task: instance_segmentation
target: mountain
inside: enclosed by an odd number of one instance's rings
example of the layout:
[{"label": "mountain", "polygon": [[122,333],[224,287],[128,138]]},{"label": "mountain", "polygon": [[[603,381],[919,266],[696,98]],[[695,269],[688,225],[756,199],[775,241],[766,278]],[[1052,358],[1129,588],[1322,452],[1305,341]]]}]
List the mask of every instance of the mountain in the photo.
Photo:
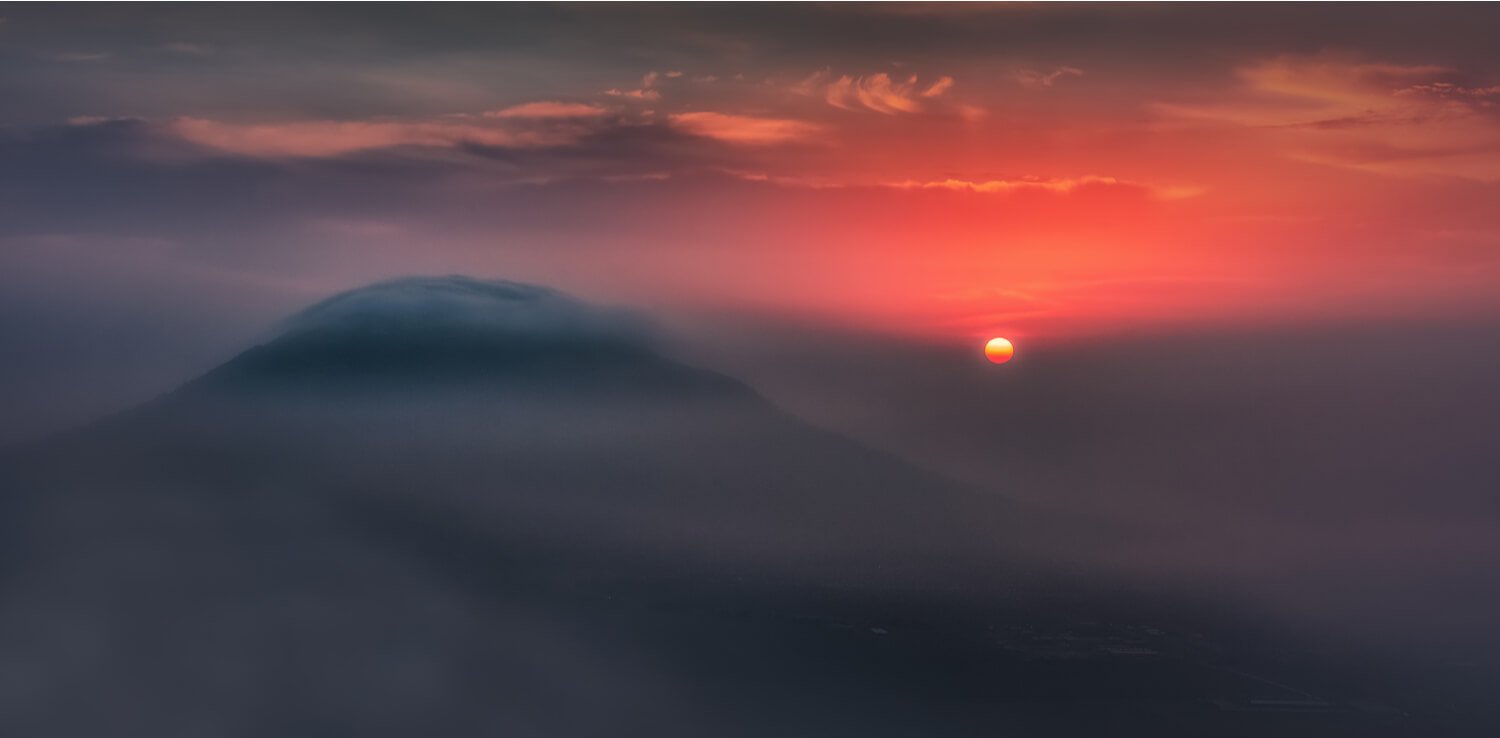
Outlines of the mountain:
[{"label": "mountain", "polygon": [[1085,619],[1069,609],[1071,581],[1008,546],[1040,518],[793,418],[733,378],[680,364],[659,352],[644,321],[537,286],[449,277],[394,280],[335,296],[285,321],[273,338],[161,398],[68,434],[7,451],[0,460],[5,506],[0,512],[0,729],[26,736],[787,735],[966,735],[999,731],[1084,736],[1121,724],[1164,735],[1216,733],[1228,714],[1212,704],[1250,705],[1256,695],[1301,702],[1312,715],[1294,722],[1254,712],[1266,735],[1386,735],[1387,719],[1346,713],[1280,683],[1218,668],[1224,647],[1129,621],[1142,612],[1116,590],[1091,593]]},{"label": "mountain", "polygon": [[90,448],[123,445],[133,457],[157,452],[174,464],[186,448],[248,478],[286,477],[276,484],[297,485],[314,470],[320,482],[304,496],[339,495],[358,504],[404,506],[527,527],[527,533],[564,547],[617,547],[701,560],[737,560],[759,571],[772,560],[800,570],[823,566],[825,575],[852,575],[841,565],[870,568],[878,555],[880,577],[889,578],[910,556],[960,553],[953,546],[972,537],[980,521],[951,513],[959,491],[888,454],[879,453],[800,422],[733,378],[680,364],[659,354],[645,321],[631,314],[589,306],[552,290],[529,285],[450,277],[396,280],[337,295],[286,320],[277,335],[165,397],[81,433]]},{"label": "mountain", "polygon": [[[134,727],[153,735],[406,734],[434,729],[596,733],[616,708],[632,715],[643,690],[660,729],[682,724],[658,709],[685,697],[642,676],[681,673],[653,665],[634,637],[591,643],[612,628],[662,627],[634,608],[719,607],[695,594],[733,581],[735,590],[922,583],[910,575],[919,544],[955,539],[949,487],[898,460],[804,425],[729,377],[684,366],[657,353],[642,321],[535,286],[454,277],[397,280],[338,295],[288,319],[275,337],[162,398],[88,427],[8,454],[3,652],[19,683],[0,689],[5,714],[23,734],[87,735]],[[596,622],[598,606],[626,609]],[[83,697],[91,710],[64,708]]]}]

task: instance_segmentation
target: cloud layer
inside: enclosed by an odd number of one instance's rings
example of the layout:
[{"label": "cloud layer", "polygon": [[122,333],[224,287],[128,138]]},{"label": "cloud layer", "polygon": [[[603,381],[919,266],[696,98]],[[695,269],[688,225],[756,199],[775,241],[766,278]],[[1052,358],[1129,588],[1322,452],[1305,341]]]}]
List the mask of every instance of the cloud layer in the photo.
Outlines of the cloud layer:
[{"label": "cloud layer", "polygon": [[68,264],[107,264],[91,280],[174,278],[333,289],[402,272],[494,272],[651,299],[770,305],[818,317],[952,337],[995,330],[1082,332],[1174,320],[1269,320],[1316,314],[1495,312],[1500,224],[1493,207],[1500,168],[1500,71],[1485,33],[1500,10],[1393,8],[1353,29],[1340,9],[1290,5],[1274,12],[987,6],[924,10],[813,6],[604,8],[589,14],[532,13],[508,6],[455,13],[366,14],[255,7],[238,24],[185,9],[161,15],[126,9],[112,20],[43,8],[7,10],[0,80],[0,235],[14,284],[44,283]]}]

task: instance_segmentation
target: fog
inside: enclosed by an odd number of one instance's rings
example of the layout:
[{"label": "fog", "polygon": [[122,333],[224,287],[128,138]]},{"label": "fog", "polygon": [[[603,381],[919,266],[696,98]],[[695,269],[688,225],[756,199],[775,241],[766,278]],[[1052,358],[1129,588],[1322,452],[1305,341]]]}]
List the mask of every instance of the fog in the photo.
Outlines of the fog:
[{"label": "fog", "polygon": [[1465,324],[1394,321],[1128,335],[1102,339],[1019,343],[1016,360],[1000,367],[985,363],[977,347],[742,322],[738,334],[695,326],[705,360],[731,366],[794,412],[1001,496],[1092,521],[1085,538],[1059,530],[1048,552],[1124,576],[1174,582],[1267,609],[1329,637],[1451,661],[1492,660],[1499,644],[1490,625],[1500,606],[1488,563],[1497,554],[1494,496],[1500,465],[1493,451],[1500,402],[1491,386],[1500,364],[1500,325],[1476,321]]},{"label": "fog", "polygon": [[[988,365],[973,346],[944,345],[775,322],[644,315],[524,284],[450,277],[395,280],[326,299],[268,329],[267,339],[166,395],[61,434],[7,447],[0,468],[7,495],[4,714],[25,734],[85,735],[118,726],[165,735],[398,735],[428,729],[580,735],[617,728],[661,734],[972,734],[974,730],[1088,736],[1108,725],[1192,735],[1231,729],[1277,735],[1461,734],[1491,724],[1481,686],[1496,667],[1491,578],[1494,400],[1486,384],[1500,360],[1491,326],[1339,326],[1019,345],[1011,364]],[[1300,704],[1292,714],[1257,706]]]},{"label": "fog", "polygon": [[[780,699],[777,675],[796,664],[815,685],[843,679],[797,652],[811,644],[839,664],[847,645],[804,643],[842,608],[858,623],[905,605],[878,605],[889,597],[953,599],[959,572],[990,571],[996,582],[1021,578],[981,547],[984,531],[954,509],[988,507],[905,462],[805,425],[734,379],[661,359],[634,319],[528,285],[444,278],[391,282],[321,303],[285,322],[276,337],[165,396],[69,432],[8,448],[0,464],[6,490],[4,650],[9,677],[0,687],[7,727],[29,734],[83,735],[123,728],[126,732],[315,735],[403,735],[419,729],[590,734],[618,725],[673,734],[729,729]],[[773,711],[734,730],[757,735],[783,719],[803,727],[838,715],[831,704]],[[904,679],[884,667],[867,679]]]}]

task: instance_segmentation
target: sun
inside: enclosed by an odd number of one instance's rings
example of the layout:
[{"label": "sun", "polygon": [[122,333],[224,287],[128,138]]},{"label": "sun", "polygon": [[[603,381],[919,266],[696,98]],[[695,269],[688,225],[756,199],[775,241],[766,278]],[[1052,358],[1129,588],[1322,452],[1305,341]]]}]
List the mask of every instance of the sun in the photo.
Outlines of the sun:
[{"label": "sun", "polygon": [[989,340],[985,345],[984,352],[989,361],[996,364],[1002,364],[1010,361],[1014,354],[1014,347],[1011,341],[1002,337],[996,337]]}]

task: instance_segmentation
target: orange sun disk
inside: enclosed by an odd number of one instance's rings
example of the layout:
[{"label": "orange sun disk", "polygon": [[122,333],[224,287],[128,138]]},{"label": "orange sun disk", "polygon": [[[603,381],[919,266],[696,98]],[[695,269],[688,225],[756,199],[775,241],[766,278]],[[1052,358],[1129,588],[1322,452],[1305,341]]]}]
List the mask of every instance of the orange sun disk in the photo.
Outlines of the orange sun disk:
[{"label": "orange sun disk", "polygon": [[984,352],[989,361],[996,364],[1001,364],[1009,361],[1012,357],[1014,353],[1014,347],[1011,341],[1002,337],[996,337],[989,340],[985,345]]}]

